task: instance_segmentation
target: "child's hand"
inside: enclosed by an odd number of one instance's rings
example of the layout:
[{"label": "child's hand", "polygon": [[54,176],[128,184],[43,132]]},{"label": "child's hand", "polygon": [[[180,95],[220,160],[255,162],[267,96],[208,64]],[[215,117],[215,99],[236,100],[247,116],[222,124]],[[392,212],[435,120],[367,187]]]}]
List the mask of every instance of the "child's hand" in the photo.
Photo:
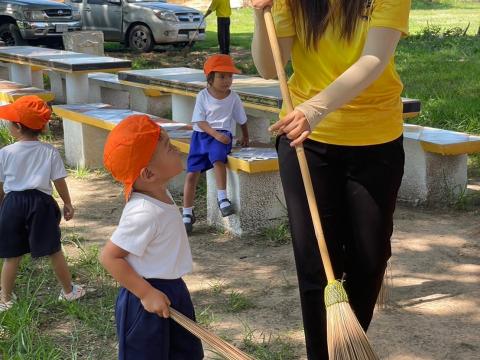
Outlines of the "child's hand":
[{"label": "child's hand", "polygon": [[169,311],[169,307],[171,303],[167,296],[162,292],[154,288],[153,288],[143,297],[145,298],[140,299],[142,304],[146,311],[151,313],[155,313],[162,317],[167,318],[170,316]]},{"label": "child's hand", "polygon": [[244,137],[241,138],[239,142],[239,145],[243,147],[248,147],[249,145],[249,138],[244,136]]},{"label": "child's hand", "polygon": [[64,218],[67,222],[68,221],[72,219],[74,215],[75,210],[74,209],[72,204],[64,204],[64,210],[63,208]]},{"label": "child's hand", "polygon": [[230,144],[231,140],[228,136],[219,132],[217,132],[215,139],[220,142],[226,145]]}]

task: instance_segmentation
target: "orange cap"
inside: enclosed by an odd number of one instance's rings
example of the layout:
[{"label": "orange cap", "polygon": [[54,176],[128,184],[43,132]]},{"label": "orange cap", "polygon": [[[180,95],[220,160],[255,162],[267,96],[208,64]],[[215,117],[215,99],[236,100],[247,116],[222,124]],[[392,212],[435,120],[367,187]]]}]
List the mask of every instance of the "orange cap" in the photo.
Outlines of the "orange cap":
[{"label": "orange cap", "polygon": [[204,72],[207,77],[212,71],[219,72],[224,72],[238,74],[242,72],[237,68],[236,68],[231,57],[225,54],[217,54],[209,57],[206,61],[204,65]]},{"label": "orange cap", "polygon": [[145,115],[131,115],[122,120],[110,133],[106,141],[104,152],[104,165],[111,173],[115,179],[124,184],[124,193],[127,202],[131,194],[134,183],[139,176],[143,168],[147,167],[153,155],[160,137],[161,130],[160,126],[149,117]]},{"label": "orange cap", "polygon": [[51,110],[45,101],[34,95],[30,95],[21,97],[11,104],[0,106],[0,118],[13,122],[19,123],[33,130],[41,130],[48,122],[51,116]]}]

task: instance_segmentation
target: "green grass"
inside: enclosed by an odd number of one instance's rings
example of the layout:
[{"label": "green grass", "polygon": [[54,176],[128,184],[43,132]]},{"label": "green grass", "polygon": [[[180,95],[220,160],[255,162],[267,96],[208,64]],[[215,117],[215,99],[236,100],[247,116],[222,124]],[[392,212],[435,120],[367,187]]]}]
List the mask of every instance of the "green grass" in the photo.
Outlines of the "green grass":
[{"label": "green grass", "polygon": [[225,306],[227,312],[232,313],[236,313],[253,308],[254,307],[254,303],[240,291],[232,290],[227,294],[227,300]]},{"label": "green grass", "polygon": [[242,347],[242,348],[257,360],[294,360],[296,357],[293,345],[279,337],[275,337],[270,334],[261,333],[257,334],[246,326]]},{"label": "green grass", "polygon": [[7,145],[11,144],[15,141],[13,137],[11,136],[7,126],[5,123],[0,123],[0,148]]},{"label": "green grass", "polygon": [[265,228],[261,238],[265,240],[265,246],[279,246],[287,244],[291,241],[291,236],[288,222],[283,222],[275,226],[266,228]]},{"label": "green grass", "polygon": [[77,166],[75,167],[69,167],[67,168],[69,175],[77,179],[85,179],[89,177],[92,173],[92,172],[89,168],[81,166]]},{"label": "green grass", "polygon": [[56,301],[60,288],[51,269],[48,259],[32,260],[27,256],[23,259],[16,282],[15,290],[18,300],[10,310],[0,314],[0,358],[9,359],[30,359],[34,360],[67,359],[114,359],[116,354],[115,345],[114,303],[117,290],[111,279],[100,266],[98,262],[98,248],[92,247],[84,250],[71,269],[74,281],[83,284],[93,291],[80,301],[69,303]]}]

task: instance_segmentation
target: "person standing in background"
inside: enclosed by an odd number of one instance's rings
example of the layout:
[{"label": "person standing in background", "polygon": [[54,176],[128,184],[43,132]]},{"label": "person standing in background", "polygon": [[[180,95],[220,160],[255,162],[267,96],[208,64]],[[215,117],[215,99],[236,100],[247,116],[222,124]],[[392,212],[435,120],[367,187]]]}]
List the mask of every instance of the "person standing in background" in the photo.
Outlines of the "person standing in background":
[{"label": "person standing in background", "polygon": [[230,21],[231,11],[230,0],[213,0],[204,16],[204,20],[208,16],[215,11],[217,18],[217,27],[218,41],[221,54],[230,54]]}]

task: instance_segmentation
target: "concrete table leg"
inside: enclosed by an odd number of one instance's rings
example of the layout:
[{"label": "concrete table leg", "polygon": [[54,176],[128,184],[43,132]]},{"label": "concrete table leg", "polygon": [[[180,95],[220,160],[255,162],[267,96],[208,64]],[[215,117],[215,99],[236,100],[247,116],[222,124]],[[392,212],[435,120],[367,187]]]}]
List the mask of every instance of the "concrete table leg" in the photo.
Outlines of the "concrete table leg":
[{"label": "concrete table leg", "polygon": [[232,202],[237,212],[233,215],[225,218],[221,217],[217,202],[217,191],[214,170],[207,171],[207,220],[209,224],[226,230],[237,236],[241,236],[258,233],[264,228],[273,226],[278,224],[286,219],[287,213],[279,172],[269,172],[252,174],[239,171],[234,171],[227,169],[227,191],[228,197]]},{"label": "concrete table leg", "polygon": [[65,103],[66,101],[65,84],[65,80],[61,73],[58,73],[50,70],[48,75],[50,80],[50,84],[51,90],[55,95],[55,102],[58,103]]},{"label": "concrete table leg", "polygon": [[32,82],[32,86],[40,89],[44,89],[43,72],[42,70],[37,70],[33,71],[33,69],[31,73]]},{"label": "concrete table leg", "polygon": [[172,94],[172,120],[177,122],[190,123],[191,121],[195,104],[195,97],[185,96],[187,95],[182,95]]},{"label": "concrete table leg", "polygon": [[[249,108],[245,108],[247,116],[247,125],[249,132],[250,141],[255,143],[270,144],[271,140],[271,135],[268,129],[271,123],[272,123],[278,119],[278,114],[270,112],[254,109]],[[241,136],[241,131],[239,127],[238,128],[236,134],[239,139]]]},{"label": "concrete table leg", "polygon": [[404,138],[405,160],[405,164],[404,175],[399,192],[399,199],[415,205],[424,204],[444,204],[453,202],[464,193],[467,183],[467,155],[444,155],[425,152],[421,145],[420,141]]},{"label": "concrete table leg", "polygon": [[[103,149],[106,138],[109,131],[63,118],[65,149],[67,164],[71,166],[88,167],[94,168],[103,166]],[[84,104],[88,102],[89,90],[87,74],[74,74],[66,73],[66,90],[67,104]]]},{"label": "concrete table leg", "polygon": [[30,86],[32,86],[32,73],[30,65],[11,64],[10,69],[10,77],[11,81]]},{"label": "concrete table leg", "polygon": [[10,71],[11,64],[9,63],[0,62],[0,79],[5,80],[11,80],[11,69]]}]

